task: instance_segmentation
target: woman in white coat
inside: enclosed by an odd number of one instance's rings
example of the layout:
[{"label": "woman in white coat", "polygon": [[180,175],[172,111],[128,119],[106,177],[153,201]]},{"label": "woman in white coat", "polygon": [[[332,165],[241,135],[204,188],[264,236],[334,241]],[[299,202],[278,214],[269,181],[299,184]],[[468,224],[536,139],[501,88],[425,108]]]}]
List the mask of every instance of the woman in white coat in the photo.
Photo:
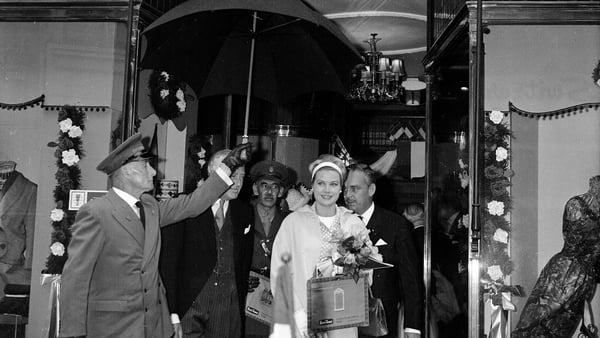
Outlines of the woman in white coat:
[{"label": "woman in white coat", "polygon": [[309,332],[307,321],[307,281],[318,273],[325,278],[331,276],[334,272],[332,256],[336,250],[336,244],[331,242],[332,232],[338,229],[355,233],[365,229],[363,222],[351,211],[336,204],[341,192],[346,171],[343,162],[333,155],[322,155],[309,165],[312,179],[312,191],[315,202],[311,205],[306,205],[295,211],[285,218],[274,241],[271,264],[271,283],[272,291],[276,290],[279,268],[283,264],[280,258],[285,252],[291,254],[291,260],[288,265],[292,276],[294,300],[294,317],[297,331],[296,337],[324,337],[333,338],[337,337],[350,338],[358,336],[357,327],[329,331],[317,334]]}]

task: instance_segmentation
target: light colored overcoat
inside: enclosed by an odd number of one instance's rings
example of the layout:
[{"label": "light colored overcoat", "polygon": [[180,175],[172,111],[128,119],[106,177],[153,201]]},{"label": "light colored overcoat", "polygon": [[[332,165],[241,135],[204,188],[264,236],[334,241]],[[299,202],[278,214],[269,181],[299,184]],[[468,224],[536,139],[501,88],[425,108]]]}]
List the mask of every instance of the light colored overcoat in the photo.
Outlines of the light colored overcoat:
[{"label": "light colored overcoat", "polygon": [[60,299],[60,337],[85,336],[89,338],[102,337],[126,337],[131,338],[170,337],[173,332],[165,295],[165,290],[158,272],[159,256],[161,245],[159,228],[202,213],[229,187],[218,175],[213,175],[191,194],[160,201],[147,194],[142,195],[141,200],[144,206],[146,222],[144,229],[138,217],[131,207],[111,189],[105,196],[94,199],[82,207],[78,212],[72,230],[73,235],[68,248],[69,257],[63,269]]}]

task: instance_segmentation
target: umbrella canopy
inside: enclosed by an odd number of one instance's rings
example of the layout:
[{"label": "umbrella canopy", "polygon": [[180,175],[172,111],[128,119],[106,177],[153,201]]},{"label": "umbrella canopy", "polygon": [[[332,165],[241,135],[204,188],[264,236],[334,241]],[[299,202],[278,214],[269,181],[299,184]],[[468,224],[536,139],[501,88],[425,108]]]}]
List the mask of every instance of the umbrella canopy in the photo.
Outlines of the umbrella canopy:
[{"label": "umbrella canopy", "polygon": [[[142,68],[162,70],[179,74],[194,90],[198,97],[225,94],[248,95],[250,60],[254,58],[251,95],[274,103],[281,103],[303,94],[318,91],[330,91],[344,94],[350,79],[350,71],[355,64],[363,62],[359,53],[335,25],[299,0],[190,0],[172,9],[159,18],[144,31]],[[256,28],[252,34],[253,20],[256,12]],[[253,39],[255,44],[253,54],[251,50]]]}]

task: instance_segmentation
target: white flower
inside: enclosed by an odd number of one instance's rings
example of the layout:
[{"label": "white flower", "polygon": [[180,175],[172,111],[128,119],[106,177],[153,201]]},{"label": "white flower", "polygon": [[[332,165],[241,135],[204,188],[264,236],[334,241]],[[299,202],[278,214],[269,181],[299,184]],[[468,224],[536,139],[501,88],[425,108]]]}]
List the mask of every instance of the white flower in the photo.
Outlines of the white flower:
[{"label": "white flower", "polygon": [[461,159],[463,158],[459,158],[458,162],[459,166],[460,169],[464,169],[468,168],[468,165],[464,163],[465,162]]},{"label": "white flower", "polygon": [[76,138],[81,136],[83,132],[79,126],[73,126],[69,129],[68,133],[68,136],[72,138]]},{"label": "white flower", "polygon": [[502,278],[503,276],[500,266],[496,265],[494,265],[487,268],[487,272],[490,277],[493,281],[496,281]]},{"label": "white flower", "polygon": [[68,149],[70,150],[63,151],[62,154],[62,163],[66,164],[67,166],[71,166],[79,162],[79,156],[76,154],[74,149]]},{"label": "white flower", "polygon": [[161,75],[166,80],[164,81],[169,81],[169,74],[167,72],[163,71],[162,70]]},{"label": "white flower", "polygon": [[178,107],[180,112],[184,112],[186,108],[186,102],[184,101],[179,101],[175,104],[177,104],[177,108]]},{"label": "white flower", "polygon": [[50,247],[51,253],[56,256],[63,256],[65,252],[65,248],[63,244],[59,242],[54,242]]},{"label": "white flower", "polygon": [[489,213],[492,215],[502,216],[504,213],[504,209],[505,207],[503,202],[494,200],[488,203],[487,206]]},{"label": "white flower", "polygon": [[489,118],[494,124],[498,124],[501,123],[504,117],[504,115],[501,111],[495,110],[493,110],[490,114]]},{"label": "white flower", "polygon": [[161,99],[165,99],[169,94],[169,90],[167,89],[163,89],[160,91],[160,95]]},{"label": "white flower", "polygon": [[508,243],[508,232],[500,228],[496,230],[493,236],[493,238],[494,240],[505,244]]},{"label": "white flower", "polygon": [[356,264],[356,259],[354,254],[347,254],[344,258],[344,264],[348,265],[352,265]]},{"label": "white flower", "polygon": [[599,78],[596,82],[597,85],[600,86],[600,80]]},{"label": "white flower", "polygon": [[180,89],[179,88],[176,92],[176,98],[181,101],[184,101],[184,92]]},{"label": "white flower", "polygon": [[498,147],[495,152],[496,157],[496,161],[500,162],[507,159],[508,157],[508,151],[506,148],[502,147]]},{"label": "white flower", "polygon": [[61,131],[64,133],[68,132],[72,125],[72,120],[69,118],[65,118],[67,119],[63,120],[58,123]]},{"label": "white flower", "polygon": [[56,208],[52,210],[50,215],[50,219],[55,222],[58,222],[62,220],[64,216],[64,211],[61,209]]},{"label": "white flower", "polygon": [[462,227],[466,227],[465,228],[470,226],[470,218],[468,213],[464,214],[466,215],[463,215],[459,223]]}]

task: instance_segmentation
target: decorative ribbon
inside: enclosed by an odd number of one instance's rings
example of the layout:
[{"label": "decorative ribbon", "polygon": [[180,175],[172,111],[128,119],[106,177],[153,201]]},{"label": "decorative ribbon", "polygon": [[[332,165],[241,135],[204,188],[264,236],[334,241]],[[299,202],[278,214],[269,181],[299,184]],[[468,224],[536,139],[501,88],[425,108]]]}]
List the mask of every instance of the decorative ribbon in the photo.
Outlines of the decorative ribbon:
[{"label": "decorative ribbon", "polygon": [[492,302],[491,307],[491,318],[490,329],[489,333],[487,337],[490,338],[505,338],[506,336],[507,314],[507,310],[505,310],[500,306],[494,305]]},{"label": "decorative ribbon", "polygon": [[488,292],[491,305],[490,331],[488,337],[489,338],[503,338],[507,337],[506,325],[507,326],[508,311],[516,311],[516,307],[511,300],[511,295],[520,297],[524,297],[525,295],[524,289],[519,285],[505,285],[496,281],[487,280],[483,281],[484,287],[484,292]]},{"label": "decorative ribbon", "polygon": [[52,338],[58,337],[59,331],[60,309],[59,296],[60,298],[60,285],[61,275],[57,274],[42,274],[41,279],[41,285],[43,286],[50,285],[49,299],[48,306],[47,316],[45,320],[42,332],[43,332],[43,337]]},{"label": "decorative ribbon", "polygon": [[525,117],[534,118],[544,118],[542,119],[551,118],[563,117],[566,115],[570,117],[571,113],[575,114],[590,110],[590,109],[597,110],[600,106],[600,102],[585,103],[572,106],[569,107],[551,111],[539,112],[531,112],[523,110],[518,108],[511,102],[509,102],[509,110],[512,114],[513,112]]},{"label": "decorative ribbon", "polygon": [[13,103],[15,104],[7,103],[1,103],[0,101],[0,107],[1,109],[14,110],[19,110],[26,109],[29,107],[34,107],[34,106],[43,104],[46,95],[42,95],[34,99],[21,103]]}]

